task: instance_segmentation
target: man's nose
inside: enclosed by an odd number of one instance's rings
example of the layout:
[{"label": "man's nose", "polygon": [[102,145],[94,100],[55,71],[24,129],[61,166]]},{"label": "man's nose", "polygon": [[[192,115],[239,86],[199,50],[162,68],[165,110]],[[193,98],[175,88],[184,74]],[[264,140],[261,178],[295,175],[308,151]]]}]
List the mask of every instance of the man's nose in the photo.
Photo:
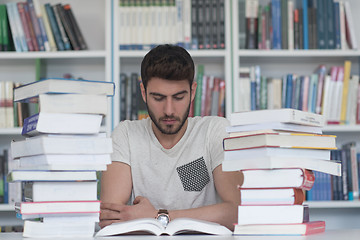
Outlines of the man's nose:
[{"label": "man's nose", "polygon": [[164,109],[164,113],[169,116],[173,115],[174,113],[174,104],[172,99],[170,98],[171,99],[167,99],[165,105]]}]

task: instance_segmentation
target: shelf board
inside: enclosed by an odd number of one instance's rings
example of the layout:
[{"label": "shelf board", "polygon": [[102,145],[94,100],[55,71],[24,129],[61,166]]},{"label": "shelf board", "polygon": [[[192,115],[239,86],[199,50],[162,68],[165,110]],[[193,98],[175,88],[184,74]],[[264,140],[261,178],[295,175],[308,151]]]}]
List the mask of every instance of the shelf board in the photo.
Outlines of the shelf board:
[{"label": "shelf board", "polygon": [[65,51],[43,52],[39,51],[35,52],[1,52],[0,55],[0,59],[35,59],[39,58],[44,59],[49,59],[70,58],[105,58],[106,54],[107,53],[103,50],[86,50],[82,51]]},{"label": "shelf board", "polygon": [[239,57],[294,57],[359,57],[360,55],[360,51],[358,50],[239,50],[238,53]]},{"label": "shelf board", "polygon": [[7,211],[15,211],[14,206],[15,205],[5,204],[0,204],[0,211],[4,212]]},{"label": "shelf board", "polygon": [[350,208],[360,208],[360,201],[307,201],[303,203],[309,205],[310,208]]},{"label": "shelf board", "polygon": [[0,135],[20,135],[22,131],[22,127],[18,127],[14,128],[0,128]]},{"label": "shelf board", "polygon": [[[226,51],[222,49],[217,49],[219,50],[190,50],[188,51],[192,57],[225,57],[226,53]],[[119,57],[136,58],[141,58],[145,56],[145,54],[149,51],[145,50],[122,50],[120,51],[119,52]]]},{"label": "shelf board", "polygon": [[327,125],[323,128],[323,132],[360,132],[360,125]]}]

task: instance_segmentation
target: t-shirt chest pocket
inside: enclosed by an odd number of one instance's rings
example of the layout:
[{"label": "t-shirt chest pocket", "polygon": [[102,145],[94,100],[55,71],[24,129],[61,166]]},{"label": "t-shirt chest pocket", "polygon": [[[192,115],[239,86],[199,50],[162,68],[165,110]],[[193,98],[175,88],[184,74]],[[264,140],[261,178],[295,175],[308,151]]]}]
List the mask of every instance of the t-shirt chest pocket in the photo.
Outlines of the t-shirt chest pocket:
[{"label": "t-shirt chest pocket", "polygon": [[195,160],[191,162],[176,168],[179,177],[183,186],[185,192],[186,191],[198,191],[196,192],[202,191],[205,186],[210,182],[210,176],[203,157],[200,158]]}]

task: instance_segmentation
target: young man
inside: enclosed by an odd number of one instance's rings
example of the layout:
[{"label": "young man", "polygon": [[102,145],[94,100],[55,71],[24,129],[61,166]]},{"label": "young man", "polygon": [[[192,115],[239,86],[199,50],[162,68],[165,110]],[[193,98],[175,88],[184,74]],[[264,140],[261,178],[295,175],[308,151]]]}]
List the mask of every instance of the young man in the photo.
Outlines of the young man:
[{"label": "young man", "polygon": [[160,45],[149,52],[144,58],[141,65],[141,72],[142,82],[140,86],[143,99],[146,103],[150,118],[143,120],[121,122],[115,129],[112,135],[114,151],[112,155],[112,163],[102,175],[101,184],[101,202],[100,227],[106,226],[114,222],[125,221],[138,218],[157,218],[165,224],[172,219],[183,217],[196,218],[219,223],[231,229],[237,221],[237,207],[240,201],[240,197],[237,185],[242,183],[242,176],[236,172],[223,172],[221,165],[223,158],[222,140],[226,136],[225,127],[229,124],[225,118],[215,117],[200,117],[188,118],[190,104],[194,100],[197,83],[193,81],[194,77],[194,63],[187,51],[180,47],[169,45]]}]

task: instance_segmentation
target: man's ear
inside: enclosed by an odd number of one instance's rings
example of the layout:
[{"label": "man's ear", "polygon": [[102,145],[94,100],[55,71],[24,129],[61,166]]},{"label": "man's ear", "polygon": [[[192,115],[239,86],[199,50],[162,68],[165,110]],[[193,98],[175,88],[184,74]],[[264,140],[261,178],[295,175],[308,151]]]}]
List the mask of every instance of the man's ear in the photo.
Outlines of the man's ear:
[{"label": "man's ear", "polygon": [[141,81],[140,86],[142,97],[144,102],[146,103],[146,91],[144,86],[142,82]]},{"label": "man's ear", "polygon": [[193,81],[191,88],[191,102],[194,100],[196,92],[197,84],[197,82]]}]

